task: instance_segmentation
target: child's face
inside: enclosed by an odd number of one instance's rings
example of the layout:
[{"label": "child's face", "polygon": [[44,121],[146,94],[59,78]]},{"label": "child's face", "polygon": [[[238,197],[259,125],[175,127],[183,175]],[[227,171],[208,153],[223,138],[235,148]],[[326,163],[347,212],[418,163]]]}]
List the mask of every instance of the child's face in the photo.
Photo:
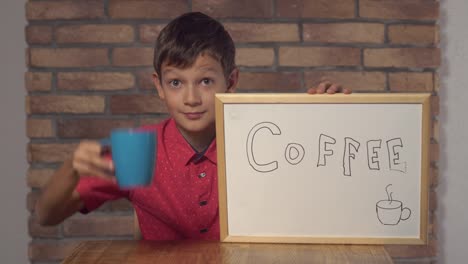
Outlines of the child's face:
[{"label": "child's face", "polygon": [[200,55],[192,66],[184,69],[173,66],[163,64],[161,70],[161,77],[154,73],[154,81],[159,95],[166,103],[169,113],[174,119],[180,131],[188,141],[203,137],[212,139],[215,133],[215,93],[234,92],[238,78],[238,70],[236,69],[228,76],[227,81],[222,67],[220,63],[209,55]]}]

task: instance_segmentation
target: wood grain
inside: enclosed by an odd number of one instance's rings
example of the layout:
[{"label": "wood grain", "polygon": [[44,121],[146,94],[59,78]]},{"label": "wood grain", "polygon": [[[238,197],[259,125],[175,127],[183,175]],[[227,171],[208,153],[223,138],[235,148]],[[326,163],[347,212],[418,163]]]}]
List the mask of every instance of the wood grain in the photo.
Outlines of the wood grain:
[{"label": "wood grain", "polygon": [[121,240],[117,241],[90,241],[81,243],[62,263],[67,264],[86,264],[121,263],[144,264],[156,263],[160,264],[171,263],[184,263],[197,264],[216,263],[228,264],[235,263],[239,264],[248,263],[338,263],[357,263],[361,264],[370,263],[393,263],[383,246],[349,245],[307,245],[285,244],[263,244],[229,243],[197,241],[185,241],[163,242]]}]

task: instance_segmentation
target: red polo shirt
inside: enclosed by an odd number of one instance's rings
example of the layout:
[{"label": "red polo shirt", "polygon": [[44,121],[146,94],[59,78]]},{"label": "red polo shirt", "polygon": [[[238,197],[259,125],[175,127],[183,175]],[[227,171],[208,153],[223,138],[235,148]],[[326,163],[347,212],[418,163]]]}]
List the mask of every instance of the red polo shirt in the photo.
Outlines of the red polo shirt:
[{"label": "red polo shirt", "polygon": [[84,205],[83,213],[90,212],[109,200],[113,200],[125,197],[131,201],[137,214],[143,239],[152,240],[208,239],[213,240],[219,240],[218,194],[216,148],[216,140],[213,141],[204,154],[199,154],[190,146],[177,129],[173,119],[168,119],[159,124],[143,127],[144,130],[157,130],[157,146],[156,168],[151,186],[129,190],[120,190],[116,184],[110,181],[94,177],[82,177],[76,189],[79,193]]}]

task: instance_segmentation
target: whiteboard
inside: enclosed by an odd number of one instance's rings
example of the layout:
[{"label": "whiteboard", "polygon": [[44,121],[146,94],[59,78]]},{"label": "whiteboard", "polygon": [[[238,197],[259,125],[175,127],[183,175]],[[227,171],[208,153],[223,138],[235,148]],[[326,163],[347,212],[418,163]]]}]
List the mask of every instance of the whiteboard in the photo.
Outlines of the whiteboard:
[{"label": "whiteboard", "polygon": [[221,240],[228,242],[328,243],[383,244],[426,244],[427,223],[429,118],[429,94],[363,94],[341,95],[273,94],[217,94],[216,112]]}]

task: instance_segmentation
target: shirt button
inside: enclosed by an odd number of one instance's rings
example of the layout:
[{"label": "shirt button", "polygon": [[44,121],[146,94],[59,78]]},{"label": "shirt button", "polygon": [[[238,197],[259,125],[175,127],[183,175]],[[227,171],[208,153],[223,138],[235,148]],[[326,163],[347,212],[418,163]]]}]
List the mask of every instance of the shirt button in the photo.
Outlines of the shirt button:
[{"label": "shirt button", "polygon": [[200,178],[204,178],[206,175],[206,173],[204,172],[201,173],[197,176]]},{"label": "shirt button", "polygon": [[206,201],[200,201],[199,204],[200,206],[204,206],[207,205],[208,202]]},{"label": "shirt button", "polygon": [[200,233],[204,233],[208,232],[208,229],[206,228],[203,229],[202,230],[201,228]]}]

